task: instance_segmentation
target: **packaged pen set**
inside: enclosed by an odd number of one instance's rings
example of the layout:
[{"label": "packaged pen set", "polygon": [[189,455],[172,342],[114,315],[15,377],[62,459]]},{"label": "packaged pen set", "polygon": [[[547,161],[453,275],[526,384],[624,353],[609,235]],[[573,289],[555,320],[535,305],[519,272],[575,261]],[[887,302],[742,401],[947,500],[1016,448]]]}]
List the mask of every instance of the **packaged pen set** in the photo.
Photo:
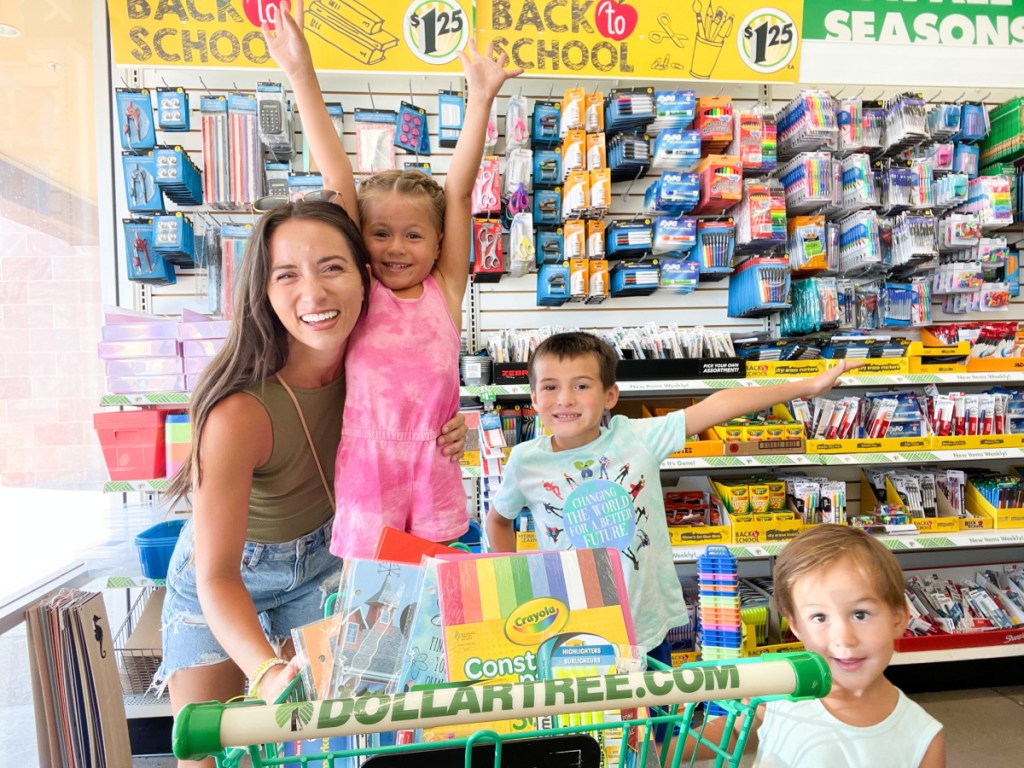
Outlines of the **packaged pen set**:
[{"label": "packaged pen set", "polygon": [[[946,635],[973,634],[972,642],[999,645],[1009,641],[1024,623],[1024,567],[1017,565],[1001,568],[957,567],[906,573],[905,593],[911,616],[907,626],[909,635],[896,640],[897,650],[913,651],[942,647]],[[978,636],[991,633],[991,639]]]},{"label": "packaged pen set", "polygon": [[917,393],[911,392],[869,394],[863,397],[850,396],[837,399],[825,397],[815,398],[809,401],[801,399],[791,401],[791,412],[803,425],[808,439],[821,441],[878,439],[887,438],[915,438],[931,436],[928,420],[922,413]]}]

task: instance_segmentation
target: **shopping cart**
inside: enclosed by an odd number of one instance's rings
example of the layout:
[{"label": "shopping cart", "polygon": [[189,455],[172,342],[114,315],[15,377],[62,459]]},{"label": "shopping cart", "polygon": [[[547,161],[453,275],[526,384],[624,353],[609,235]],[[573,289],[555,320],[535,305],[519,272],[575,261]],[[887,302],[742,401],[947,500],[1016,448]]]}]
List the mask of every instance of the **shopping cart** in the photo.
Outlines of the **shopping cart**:
[{"label": "shopping cart", "polygon": [[[738,766],[757,706],[767,700],[821,698],[831,689],[831,677],[826,663],[817,653],[799,652],[720,662],[699,662],[672,669],[652,660],[647,672],[491,685],[452,687],[395,694],[368,693],[357,698],[320,701],[291,701],[270,705],[254,702],[189,704],[180,711],[174,724],[173,751],[178,758],[198,760],[213,754],[219,768],[235,768],[248,758],[254,768],[289,765],[330,768],[336,759],[390,755],[389,766],[434,766],[526,765],[511,756],[520,740],[592,734],[615,728],[624,746],[619,753],[618,767],[679,766],[685,751],[678,746],[701,744],[714,758],[714,766]],[[278,746],[284,742],[411,729],[637,708],[648,707],[650,715],[622,721],[546,728],[505,734],[482,730],[465,739],[331,752],[314,755],[284,756]],[[704,738],[704,725],[694,724],[700,702],[714,701],[725,710],[725,726],[719,740]],[[652,749],[651,736],[663,722],[678,732],[675,750]],[[578,749],[571,765],[599,764],[585,762]],[[571,763],[537,762],[553,768]],[[451,749],[461,750],[456,761],[451,760]],[[487,752],[487,762],[482,764],[480,750]],[[502,763],[503,748],[509,755]]]}]

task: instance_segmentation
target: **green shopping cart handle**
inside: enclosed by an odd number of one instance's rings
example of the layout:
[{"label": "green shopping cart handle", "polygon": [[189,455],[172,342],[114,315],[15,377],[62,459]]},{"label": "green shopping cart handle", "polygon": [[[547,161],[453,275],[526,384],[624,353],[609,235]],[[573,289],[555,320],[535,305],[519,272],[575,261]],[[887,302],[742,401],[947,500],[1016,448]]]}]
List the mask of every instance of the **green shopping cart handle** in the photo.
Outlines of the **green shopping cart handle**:
[{"label": "green shopping cart handle", "polygon": [[680,704],[699,701],[773,697],[814,698],[826,696],[831,687],[831,674],[823,657],[807,651],[725,662],[698,662],[677,668],[604,676],[531,681],[514,684],[475,685],[395,694],[365,694],[357,698],[267,705],[244,702],[237,704],[204,703],[187,705],[180,710],[174,722],[173,751],[178,759],[198,760],[230,747],[397,730],[647,706]]}]

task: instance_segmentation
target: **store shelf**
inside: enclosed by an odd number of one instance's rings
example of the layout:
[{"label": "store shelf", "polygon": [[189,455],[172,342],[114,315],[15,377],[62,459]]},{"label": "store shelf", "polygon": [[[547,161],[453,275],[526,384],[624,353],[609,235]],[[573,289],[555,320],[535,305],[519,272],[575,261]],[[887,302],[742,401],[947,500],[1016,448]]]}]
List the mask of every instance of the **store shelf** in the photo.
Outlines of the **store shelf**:
[{"label": "store shelf", "polygon": [[[897,386],[921,384],[949,384],[985,386],[994,383],[1024,383],[1024,372],[917,374],[864,376],[850,375],[842,377],[837,387],[842,388],[855,388]],[[802,378],[765,378],[758,379],[655,380],[651,381],[619,381],[618,386],[622,394],[666,392],[683,394],[746,387],[765,387],[788,382],[806,380]],[[525,383],[463,387],[459,390],[462,396],[479,397],[484,395],[501,396],[529,396],[529,386]]]},{"label": "store shelf", "polygon": [[[1024,460],[1024,446],[1013,448],[942,451],[928,451],[850,454],[768,454],[752,456],[723,456],[676,458],[667,459],[661,465],[661,470],[715,470],[733,468],[772,468],[820,466],[854,466],[904,464],[979,462],[1001,460]],[[476,478],[481,476],[480,467],[462,467],[462,478]]]},{"label": "store shelf", "polygon": [[190,393],[184,392],[173,392],[171,393],[109,394],[102,396],[100,403],[100,407],[121,406],[176,406],[187,405],[190,400]]},{"label": "store shelf", "polygon": [[[867,376],[848,375],[843,377],[837,386],[841,388],[855,388],[897,386],[921,384],[950,384],[983,386],[995,383],[1024,383],[1024,372],[992,372],[988,373],[912,374]],[[805,380],[800,378],[766,378],[762,379],[724,379],[625,381],[617,382],[621,393],[625,394],[648,393],[673,393],[684,394],[745,387],[765,387],[788,382]],[[104,407],[119,406],[177,406],[189,404],[191,392],[171,392],[167,393],[111,394],[103,395],[99,404]],[[467,397],[496,396],[530,396],[529,384],[506,384],[460,387],[460,396]]]},{"label": "store shelf", "polygon": [[[878,536],[879,540],[895,553],[998,547],[1017,547],[1024,546],[1024,529],[1012,529],[1001,531],[986,531],[964,532],[944,535],[922,533],[911,536]],[[730,545],[729,549],[737,559],[761,559],[778,556],[786,546],[783,542],[758,545]],[[704,553],[705,545],[693,546],[673,547],[673,556],[677,564],[695,562],[698,556]]]},{"label": "store shelf", "polygon": [[126,719],[136,719],[166,717],[172,717],[173,713],[169,696],[157,697],[151,694],[124,694],[125,713]]},{"label": "store shelf", "polygon": [[158,479],[119,481],[109,481],[104,484],[103,491],[105,493],[152,492],[162,492],[167,490],[169,486],[169,480],[165,478]]},{"label": "store shelf", "polygon": [[815,463],[822,466],[895,464],[940,462],[944,463],[957,462],[1024,459],[1024,448],[1020,447],[962,450],[897,452],[875,453],[821,454],[814,456]]},{"label": "store shelf", "polygon": [[1015,644],[994,646],[979,646],[939,650],[894,653],[890,664],[895,665],[902,665],[964,661],[974,661],[982,659],[1002,658],[1024,656],[1024,642]]}]

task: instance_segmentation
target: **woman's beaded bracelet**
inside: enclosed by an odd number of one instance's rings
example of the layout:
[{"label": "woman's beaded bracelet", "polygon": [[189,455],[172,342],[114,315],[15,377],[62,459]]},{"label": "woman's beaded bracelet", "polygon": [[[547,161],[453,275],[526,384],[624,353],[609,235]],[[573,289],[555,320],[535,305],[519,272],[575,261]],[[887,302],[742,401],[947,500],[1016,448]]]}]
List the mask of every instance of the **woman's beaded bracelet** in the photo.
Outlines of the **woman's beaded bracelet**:
[{"label": "woman's beaded bracelet", "polygon": [[285,666],[290,662],[279,657],[271,657],[261,663],[249,678],[248,695],[250,698],[258,696],[258,687],[262,680],[270,669],[277,666]]}]

